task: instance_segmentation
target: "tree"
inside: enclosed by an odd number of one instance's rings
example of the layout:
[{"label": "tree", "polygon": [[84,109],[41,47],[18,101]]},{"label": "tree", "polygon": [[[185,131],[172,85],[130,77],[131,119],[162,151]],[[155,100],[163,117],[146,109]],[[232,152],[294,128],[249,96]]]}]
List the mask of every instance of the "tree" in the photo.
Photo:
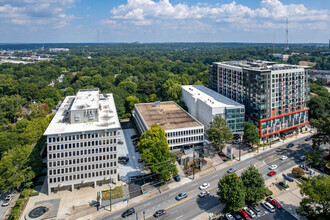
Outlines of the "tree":
[{"label": "tree", "polygon": [[210,127],[206,132],[210,141],[211,141],[213,146],[218,149],[222,150],[225,146],[225,143],[233,138],[233,136],[232,132],[229,127],[226,126],[226,121],[219,115],[218,115],[214,117],[212,122],[210,122]]},{"label": "tree", "polygon": [[237,211],[243,207],[245,203],[246,194],[244,186],[242,180],[238,178],[238,177],[235,172],[233,172],[229,174],[226,174],[219,180],[218,185],[218,190],[217,195],[219,196],[219,200],[223,203],[225,203],[225,210],[230,211]]},{"label": "tree", "polygon": [[243,127],[244,125],[244,131],[243,140],[247,143],[254,145],[255,144],[259,144],[260,140],[260,134],[258,128],[255,124],[248,122],[244,122]]},{"label": "tree", "polygon": [[304,175],[305,173],[303,169],[299,167],[294,167],[296,168],[293,168],[291,173],[293,173],[291,174],[297,177],[300,177]]},{"label": "tree", "polygon": [[176,82],[171,79],[168,79],[163,85],[163,89],[165,94],[165,98],[168,100],[174,101],[177,102],[179,101],[179,99],[181,91],[181,84],[180,84]]},{"label": "tree", "polygon": [[135,94],[135,93],[137,89],[137,84],[131,81],[123,81],[119,83],[118,86],[126,91],[130,94]]},{"label": "tree", "polygon": [[1,108],[0,115],[0,122],[2,122],[6,121],[7,118],[9,122],[14,123],[15,123],[18,117],[20,116],[23,105],[26,103],[26,100],[19,95],[15,95],[9,96],[6,95],[0,98],[0,110]]},{"label": "tree", "polygon": [[134,104],[136,104],[140,103],[139,98],[138,98],[134,96],[130,96],[126,98],[125,107],[126,105],[126,112],[129,113],[131,112],[134,106]]},{"label": "tree", "polygon": [[314,145],[329,144],[330,142],[330,114],[328,117],[316,119],[311,119],[311,124],[317,129],[317,133],[312,136],[313,142]]},{"label": "tree", "polygon": [[240,178],[242,181],[245,188],[246,193],[245,202],[248,204],[257,203],[265,197],[267,188],[266,188],[263,177],[262,176],[259,172],[257,168],[256,168],[252,165],[250,165],[242,174]]},{"label": "tree", "polygon": [[35,173],[33,172],[32,167],[28,165],[29,158],[32,152],[33,146],[29,145],[25,145],[23,146],[18,146],[13,149],[8,151],[8,153],[1,158],[0,163],[0,187],[4,192],[8,192],[14,188],[19,188],[22,183],[30,181],[35,177]]},{"label": "tree", "polygon": [[0,159],[4,154],[4,153],[16,146],[19,145],[18,136],[18,134],[14,132],[1,132],[0,135]]},{"label": "tree", "polygon": [[29,105],[28,108],[30,111],[30,115],[29,113],[28,117],[30,120],[36,118],[40,117],[44,118],[46,116],[46,112],[44,110],[43,104],[41,103],[33,103]]},{"label": "tree", "polygon": [[330,187],[330,175],[323,175],[321,176],[317,176],[311,177],[306,181],[298,185],[300,188],[300,192],[303,197],[302,201],[300,202],[300,206],[297,212],[301,215],[306,217],[309,219],[318,219],[323,220],[330,219],[330,195],[329,191]]},{"label": "tree", "polygon": [[171,153],[165,136],[165,132],[163,128],[162,128],[157,124],[153,124],[150,129],[143,133],[137,146],[141,153],[141,157],[144,161],[150,168],[153,172],[159,174],[160,178],[166,181],[170,178],[172,174],[174,174],[178,172],[176,168],[175,161],[175,156]]}]

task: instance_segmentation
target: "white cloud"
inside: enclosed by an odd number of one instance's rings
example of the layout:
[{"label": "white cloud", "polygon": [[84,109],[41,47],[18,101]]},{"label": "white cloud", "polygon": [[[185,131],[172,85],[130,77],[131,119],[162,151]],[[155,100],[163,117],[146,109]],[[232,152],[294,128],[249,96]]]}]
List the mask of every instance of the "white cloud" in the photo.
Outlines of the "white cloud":
[{"label": "white cloud", "polygon": [[[228,4],[217,4],[214,6],[198,3],[195,5],[189,5],[181,3],[173,4],[168,0],[161,0],[157,1],[153,0],[128,0],[127,3],[114,8],[110,11],[111,17],[114,20],[121,21],[126,23],[129,22],[136,25],[151,25],[156,21],[171,22],[175,23],[175,20],[180,20],[193,19],[197,20],[204,19],[209,19],[215,22],[224,23],[233,27],[239,28],[243,25],[259,27],[263,26],[266,28],[282,28],[282,25],[277,24],[285,22],[285,17],[289,17],[290,25],[295,26],[299,26],[312,25],[312,23],[316,23],[315,27],[324,28],[324,23],[329,22],[329,10],[312,10],[308,9],[302,4],[292,4],[286,5],[278,0],[260,0],[260,8],[252,9],[244,5],[238,4],[234,1]],[[268,22],[264,22],[266,18]]]},{"label": "white cloud", "polygon": [[48,25],[47,28],[52,27],[56,29],[66,27],[73,18],[74,20],[74,16],[66,13],[65,10],[73,6],[75,0],[0,0],[0,23],[5,23],[21,25],[30,25],[36,27],[39,25]]}]

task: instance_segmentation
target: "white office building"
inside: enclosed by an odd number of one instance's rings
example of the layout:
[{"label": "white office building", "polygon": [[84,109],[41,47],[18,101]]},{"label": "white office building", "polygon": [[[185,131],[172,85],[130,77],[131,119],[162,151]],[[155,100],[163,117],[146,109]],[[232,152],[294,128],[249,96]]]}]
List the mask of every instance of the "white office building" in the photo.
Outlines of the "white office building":
[{"label": "white office building", "polygon": [[234,134],[243,135],[243,126],[245,115],[245,107],[241,104],[230,99],[212,90],[201,85],[186,85],[182,87],[182,99],[187,107],[190,114],[194,117],[205,126],[205,130],[209,128],[214,116],[220,115],[226,120],[227,126],[231,129]]},{"label": "white office building", "polygon": [[157,124],[161,126],[165,131],[167,140],[170,148],[172,152],[179,151],[186,147],[190,147],[195,146],[202,147],[204,143],[204,125],[199,122],[193,117],[173,101],[166,102],[146,103],[135,104],[134,107],[133,115],[135,123],[140,133],[143,133],[149,129],[150,129],[153,124]]},{"label": "white office building", "polygon": [[87,89],[81,90],[74,96],[70,96],[66,97],[44,134],[47,138],[47,143],[48,193],[59,189],[68,188],[72,190],[77,187],[102,183],[109,182],[109,180],[117,181],[117,146],[117,137],[121,129],[116,110],[114,100],[112,94],[99,94],[99,89]]}]

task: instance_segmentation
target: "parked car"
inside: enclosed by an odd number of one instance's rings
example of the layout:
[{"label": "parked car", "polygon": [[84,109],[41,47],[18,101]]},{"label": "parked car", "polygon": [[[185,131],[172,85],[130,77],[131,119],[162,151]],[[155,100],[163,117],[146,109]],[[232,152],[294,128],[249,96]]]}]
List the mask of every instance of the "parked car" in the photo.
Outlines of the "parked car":
[{"label": "parked car", "polygon": [[121,145],[123,144],[123,141],[119,140],[117,143]]},{"label": "parked car", "polygon": [[287,148],[290,148],[294,146],[294,145],[295,144],[291,143],[287,145]]},{"label": "parked car", "polygon": [[118,163],[122,164],[126,164],[129,160],[129,158],[125,156],[122,156],[118,157]]},{"label": "parked car", "polygon": [[305,141],[310,141],[311,140],[310,136],[309,138],[306,138]]},{"label": "parked car", "polygon": [[283,208],[282,207],[282,205],[275,199],[271,197],[267,197],[267,199],[266,200],[272,204],[274,206],[279,209]]},{"label": "parked car", "polygon": [[209,195],[210,194],[209,191],[202,191],[199,193],[199,197],[202,198]]},{"label": "parked car", "polygon": [[173,175],[173,179],[177,182],[179,182],[181,180],[179,175],[178,174],[174,174],[176,175]]},{"label": "parked car", "polygon": [[227,174],[228,173],[236,172],[236,169],[235,168],[231,168],[227,170]]},{"label": "parked car", "polygon": [[277,169],[277,165],[273,165],[275,164],[269,166],[270,171],[271,170],[273,170]]},{"label": "parked car", "polygon": [[131,208],[127,210],[123,213],[122,214],[121,216],[124,218],[125,218],[135,213],[135,209],[133,208]]},{"label": "parked car", "polygon": [[270,212],[273,212],[271,213],[275,212],[275,210],[274,206],[269,203],[270,202],[264,201],[260,204],[264,207],[264,208]]},{"label": "parked car", "polygon": [[217,219],[220,220],[225,220],[227,219],[223,216],[221,216]]},{"label": "parked car", "polygon": [[180,201],[181,200],[188,197],[188,196],[187,192],[183,192],[183,193],[178,194],[178,196],[176,196],[176,200]]},{"label": "parked car", "polygon": [[239,212],[234,212],[233,215],[236,220],[242,220],[242,218]]},{"label": "parked car", "polygon": [[13,195],[10,194],[9,196],[8,194],[4,200],[3,204],[2,205],[3,207],[8,206],[13,198]]},{"label": "parked car", "polygon": [[137,135],[133,135],[132,134],[131,139],[138,138],[138,136]]},{"label": "parked car", "polygon": [[261,211],[258,206],[259,205],[253,204],[249,206],[248,206],[256,215],[260,215],[261,213]]},{"label": "parked car", "polygon": [[246,207],[243,208],[243,209],[251,218],[255,218],[256,216],[256,215],[250,208]]},{"label": "parked car", "polygon": [[228,213],[226,213],[225,216],[227,220],[235,220],[235,219],[232,214]]},{"label": "parked car", "polygon": [[199,188],[200,190],[204,190],[206,189],[211,185],[209,183],[206,183],[202,184]]},{"label": "parked car", "polygon": [[280,159],[282,160],[286,160],[288,157],[284,155],[283,156],[282,155]]},{"label": "parked car", "polygon": [[241,142],[239,140],[235,140],[231,143],[235,144],[239,144]]},{"label": "parked car", "polygon": [[301,156],[300,159],[301,161],[305,161],[306,159],[306,157],[305,156]]},{"label": "parked car", "polygon": [[246,220],[250,219],[249,215],[243,210],[239,210],[239,212],[242,218]]},{"label": "parked car", "polygon": [[166,214],[166,210],[162,209],[160,210],[159,210],[154,213],[154,217],[158,218],[159,217]]},{"label": "parked car", "polygon": [[276,171],[271,171],[266,175],[271,176],[272,176],[276,175]]}]

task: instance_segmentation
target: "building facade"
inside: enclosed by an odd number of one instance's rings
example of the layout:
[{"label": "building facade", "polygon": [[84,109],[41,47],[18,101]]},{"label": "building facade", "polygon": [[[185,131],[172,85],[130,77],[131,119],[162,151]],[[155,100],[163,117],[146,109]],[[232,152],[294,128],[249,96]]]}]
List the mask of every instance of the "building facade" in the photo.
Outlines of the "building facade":
[{"label": "building facade", "polygon": [[116,110],[114,100],[112,94],[99,94],[99,89],[88,89],[79,91],[76,96],[70,96],[66,97],[44,134],[47,138],[47,167],[48,173],[47,177],[49,193],[57,189],[68,188],[72,190],[77,187],[88,185],[95,185],[101,183],[112,181],[117,181],[118,172],[117,155],[117,147],[122,146],[117,144],[117,137],[121,129]]},{"label": "building facade", "polygon": [[190,114],[194,117],[200,122],[204,125],[205,129],[209,129],[210,125],[209,123],[213,121],[213,117],[217,115],[221,115],[225,120],[228,126],[232,131],[234,135],[242,136],[244,131],[243,125],[245,117],[245,109],[244,105],[230,99],[212,90],[201,85],[186,85],[182,87],[182,99],[187,107]]},{"label": "building facade", "polygon": [[246,117],[250,120],[254,121],[259,127],[261,137],[273,136],[278,136],[282,132],[308,124],[308,110],[306,103],[309,99],[308,71],[309,67],[284,64],[277,64],[273,62],[252,60],[250,61],[239,61],[215,62],[209,67],[210,79],[210,88],[215,91],[229,98],[245,105]]},{"label": "building facade", "polygon": [[170,101],[170,102],[142,103],[134,105],[134,109],[132,113],[135,123],[138,129],[141,134],[145,132],[150,129],[153,124],[157,123],[165,130],[165,134],[170,148],[172,152],[179,151],[185,147],[200,146],[202,147],[204,143],[204,126],[174,102]]}]

